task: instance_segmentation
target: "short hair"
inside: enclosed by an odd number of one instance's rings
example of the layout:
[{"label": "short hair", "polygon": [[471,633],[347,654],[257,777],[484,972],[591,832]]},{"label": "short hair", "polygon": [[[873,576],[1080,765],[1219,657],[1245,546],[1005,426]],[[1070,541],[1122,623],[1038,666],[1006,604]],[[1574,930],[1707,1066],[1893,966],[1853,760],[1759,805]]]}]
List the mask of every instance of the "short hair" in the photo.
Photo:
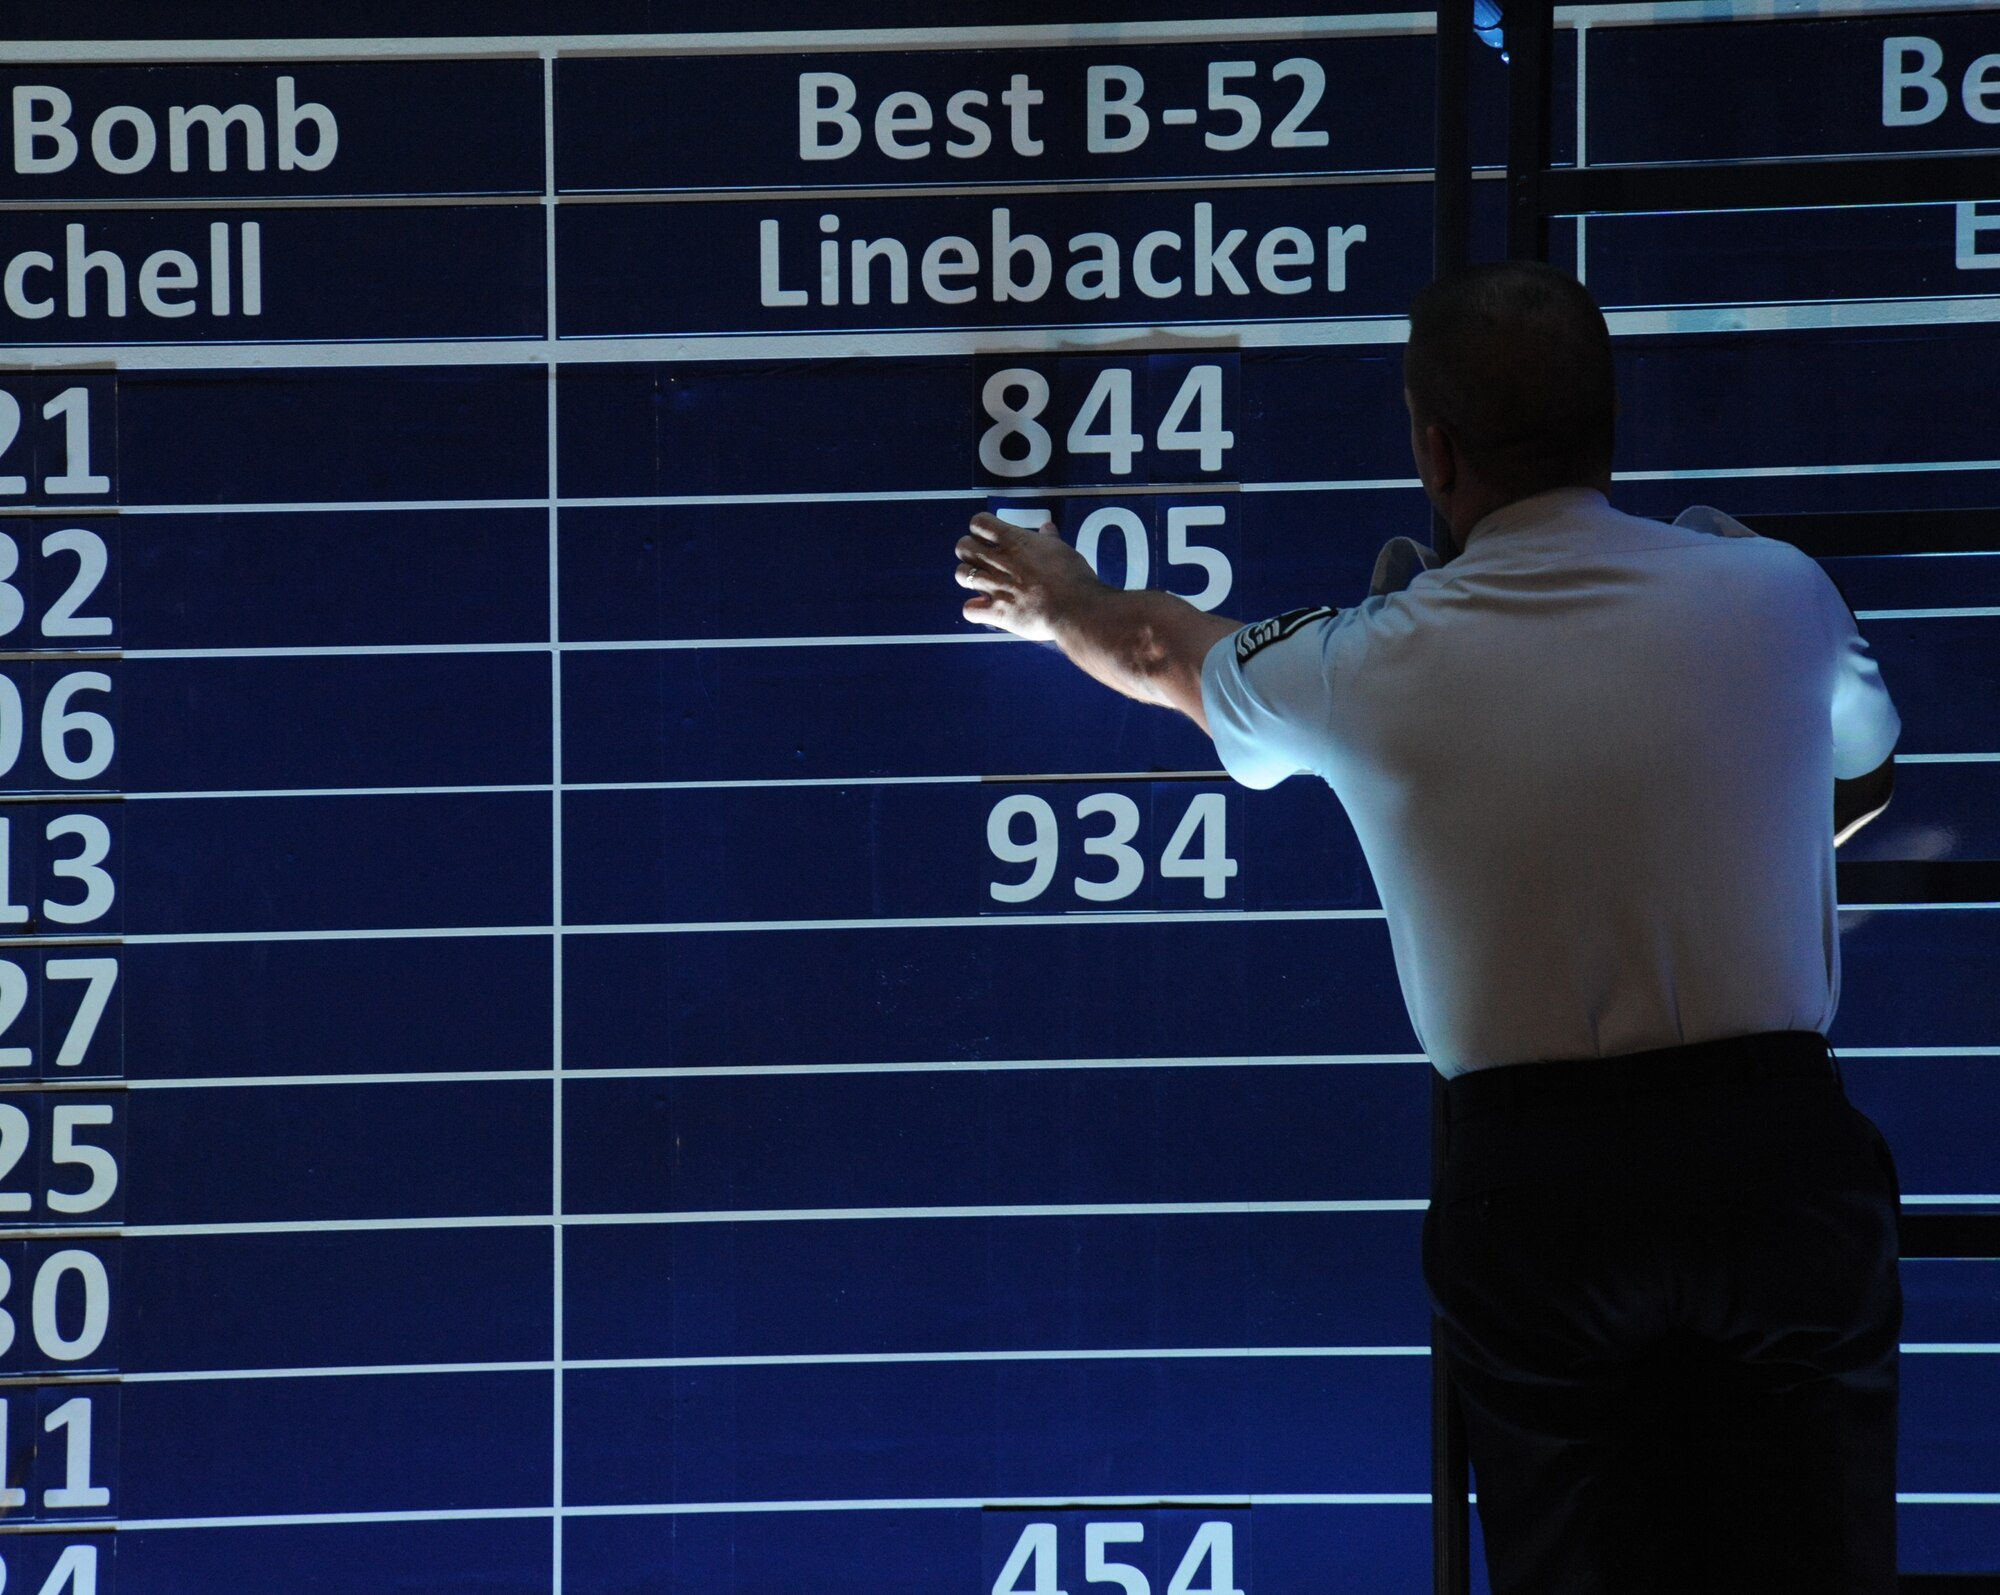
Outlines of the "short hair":
[{"label": "short hair", "polygon": [[1477,265],[1441,276],[1423,289],[1412,304],[1403,375],[1416,421],[1443,427],[1480,475],[1517,497],[1591,481],[1609,472],[1615,439],[1615,382],[1608,329],[1593,297],[1574,277],[1540,262],[1506,261]]}]

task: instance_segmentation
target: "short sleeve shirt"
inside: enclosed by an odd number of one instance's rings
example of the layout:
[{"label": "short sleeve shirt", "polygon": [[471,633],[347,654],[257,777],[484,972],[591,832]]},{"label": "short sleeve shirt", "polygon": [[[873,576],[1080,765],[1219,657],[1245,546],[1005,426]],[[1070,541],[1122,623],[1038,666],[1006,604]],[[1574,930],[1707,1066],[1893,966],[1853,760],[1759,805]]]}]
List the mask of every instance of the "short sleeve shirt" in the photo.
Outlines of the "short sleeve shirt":
[{"label": "short sleeve shirt", "polygon": [[1673,526],[1618,513],[1594,490],[1566,489],[1509,504],[1474,527],[1458,559],[1349,610],[1297,610],[1222,638],[1204,659],[1205,714],[1225,768],[1243,784],[1264,789],[1297,772],[1323,777],[1348,812],[1378,887],[1404,996],[1419,1039],[1442,1074],[1519,1062],[1605,1056],[1773,1030],[1826,1030],[1837,1006],[1839,978],[1831,782],[1873,771],[1894,749],[1900,722],[1851,612],[1819,565],[1791,545],[1756,536],[1714,511],[1692,511]]}]

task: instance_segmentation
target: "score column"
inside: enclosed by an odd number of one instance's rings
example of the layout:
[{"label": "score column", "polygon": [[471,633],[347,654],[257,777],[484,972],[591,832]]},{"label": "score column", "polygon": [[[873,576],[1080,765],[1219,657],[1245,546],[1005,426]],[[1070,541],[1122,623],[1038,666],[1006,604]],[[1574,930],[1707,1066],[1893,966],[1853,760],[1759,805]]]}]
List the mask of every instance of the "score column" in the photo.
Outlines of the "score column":
[{"label": "score column", "polygon": [[[1361,591],[1382,537],[1422,526],[1392,349],[1429,259],[1428,193],[1385,176],[1428,163],[1420,125],[1354,110],[1400,80],[1414,104],[1429,77],[1418,20],[1396,36],[1250,42],[1195,23],[1168,44],[556,61],[564,849],[565,1574],[592,1587],[658,1567],[676,1587],[1017,1593],[1097,1584],[1288,1595],[1422,1556],[1424,1302],[1415,1263],[1427,1093],[1358,851],[1324,791],[1242,798],[1209,779],[1214,750],[1189,724],[1093,689],[1055,655],[963,625],[948,551],[971,510],[1044,508],[1115,576],[1244,616]],[[854,124],[819,160],[787,117],[818,102]],[[961,117],[987,104],[993,126],[955,148],[921,105]],[[1093,134],[1115,85],[1127,138]],[[1132,137],[1142,80],[1158,136]]]},{"label": "score column", "polygon": [[118,834],[117,594],[111,571],[112,522],[76,512],[114,498],[115,390],[108,377],[51,373],[0,378],[0,500],[30,511],[0,520],[0,982],[0,1225],[0,1430],[0,1514],[43,1531],[0,1539],[0,1578],[15,1591],[108,1595],[115,1536],[66,1530],[115,1516],[119,1426],[117,1240],[92,1229],[120,1220],[125,1096],[104,1086],[124,1072],[115,842]]}]

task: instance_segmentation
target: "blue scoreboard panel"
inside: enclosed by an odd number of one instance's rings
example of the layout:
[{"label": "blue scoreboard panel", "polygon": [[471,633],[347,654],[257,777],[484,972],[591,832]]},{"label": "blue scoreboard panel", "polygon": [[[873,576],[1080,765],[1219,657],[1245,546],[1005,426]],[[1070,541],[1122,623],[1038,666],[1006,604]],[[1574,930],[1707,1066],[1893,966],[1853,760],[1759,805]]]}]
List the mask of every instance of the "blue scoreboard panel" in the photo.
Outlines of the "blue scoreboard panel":
[{"label": "blue scoreboard panel", "polygon": [[[496,4],[476,37],[446,4],[149,7],[75,0],[0,48],[0,1574],[6,1595],[615,1595],[1414,1595],[1429,1588],[1429,1311],[1419,1269],[1432,1071],[1409,1031],[1375,894],[1339,807],[1313,782],[1242,791],[1188,725],[1093,689],[1050,652],[963,623],[948,547],[976,510],[1047,511],[1107,577],[1241,617],[1358,597],[1382,539],[1427,531],[1400,402],[1401,315],[1431,262],[1431,16],[1348,5],[1274,21],[1265,5],[1053,6]],[[1896,806],[1843,856],[1846,1082],[1893,1143],[1911,1205],[2000,1205],[2000,441],[2000,203],[1563,222],[1556,246],[1605,302],[1621,356],[1621,502],[1649,515],[1709,501],[1823,556],[1876,648],[1907,722]],[[2000,24],[1987,8],[1702,2],[1562,11],[1558,159],[1599,164],[1991,148],[2000,143]],[[2000,1569],[2000,1264],[1908,1262],[1901,1552],[1909,1570]],[[1507,69],[1480,51],[1474,112],[1490,176]],[[1501,183],[1477,183],[1483,253],[1496,253]]]}]

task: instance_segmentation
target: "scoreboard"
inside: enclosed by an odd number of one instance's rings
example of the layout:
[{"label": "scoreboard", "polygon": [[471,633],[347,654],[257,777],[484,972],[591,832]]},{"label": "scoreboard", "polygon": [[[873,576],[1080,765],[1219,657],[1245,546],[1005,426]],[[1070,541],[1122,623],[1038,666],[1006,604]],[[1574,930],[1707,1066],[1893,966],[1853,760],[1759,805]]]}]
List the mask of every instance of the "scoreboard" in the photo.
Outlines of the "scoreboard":
[{"label": "scoreboard", "polygon": [[[948,549],[979,509],[1050,515],[1106,578],[1244,618],[1359,597],[1385,537],[1428,534],[1400,397],[1402,312],[1431,271],[1432,15],[1346,5],[1275,19],[1266,5],[1053,6],[498,5],[475,34],[444,4],[259,7],[75,3],[0,51],[0,1589],[11,1595],[459,1591],[484,1595],[1261,1595],[1429,1589],[1429,1309],[1419,1268],[1432,1070],[1409,1031],[1372,882],[1331,794],[1307,780],[1247,793],[1185,722],[1094,689],[1052,653],[963,623]],[[1885,1128],[1913,1209],[2000,1205],[2000,487],[2000,195],[1995,202],[1600,217],[1557,224],[1554,251],[1605,304],[1621,363],[1620,505],[1661,517],[1709,501],[1821,556],[1856,611],[1905,719],[1896,805],[1842,854],[1844,998],[1835,1035],[1850,1096]],[[2000,25],[1983,6],[1668,2],[1559,12],[1559,162],[1707,162],[2000,146]],[[1908,1571],[2000,1570],[2000,1262],[1907,1262],[1900,1531]],[[1474,60],[1475,149],[1497,178],[1506,66]],[[1498,254],[1503,183],[1477,182],[1478,253]]]}]

